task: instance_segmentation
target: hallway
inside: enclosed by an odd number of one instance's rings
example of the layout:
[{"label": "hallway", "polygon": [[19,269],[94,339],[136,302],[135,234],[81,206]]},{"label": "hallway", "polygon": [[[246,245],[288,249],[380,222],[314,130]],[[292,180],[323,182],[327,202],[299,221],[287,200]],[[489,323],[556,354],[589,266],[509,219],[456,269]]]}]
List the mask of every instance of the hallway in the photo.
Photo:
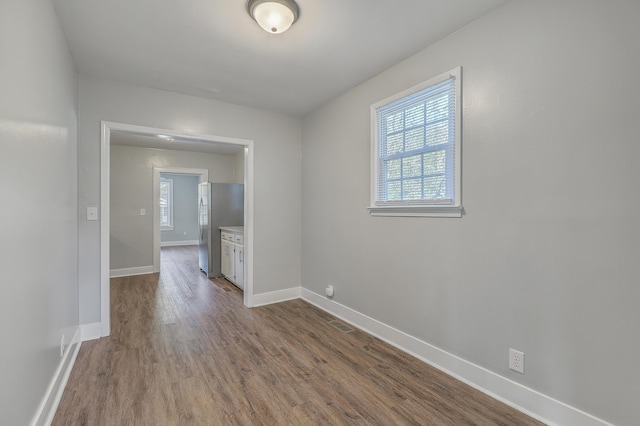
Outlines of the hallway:
[{"label": "hallway", "polygon": [[162,273],[111,279],[112,336],[83,343],[54,420],[53,425],[252,425],[261,424],[280,425],[331,424],[532,425],[539,423],[453,379],[404,353],[358,330],[346,333],[329,324],[334,318],[300,299],[250,310],[242,305],[242,292],[223,279],[208,280],[197,268],[197,248],[191,246],[162,248]]}]

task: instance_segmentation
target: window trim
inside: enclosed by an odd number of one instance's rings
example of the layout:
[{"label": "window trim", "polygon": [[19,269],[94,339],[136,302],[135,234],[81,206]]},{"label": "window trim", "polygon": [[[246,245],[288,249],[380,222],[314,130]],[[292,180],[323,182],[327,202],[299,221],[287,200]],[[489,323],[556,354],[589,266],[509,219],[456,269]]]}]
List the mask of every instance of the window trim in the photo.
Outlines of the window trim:
[{"label": "window trim", "polygon": [[[371,180],[370,184],[371,190],[369,211],[372,216],[430,217],[461,217],[463,213],[461,184],[462,170],[461,130],[462,110],[462,68],[458,67],[453,69],[371,105]],[[412,200],[389,202],[378,202],[378,191],[380,168],[379,159],[380,139],[378,129],[378,110],[382,107],[447,80],[451,77],[455,78],[454,88],[456,105],[455,110],[454,138],[453,147],[455,153],[453,165],[454,169],[453,176],[454,181],[453,186],[454,195],[452,203],[444,204],[436,201]]]},{"label": "window trim", "polygon": [[[169,184],[167,205],[168,209],[168,216],[169,226],[160,226],[160,231],[169,231],[174,230],[174,223],[173,206],[174,202],[173,197],[173,179],[161,177],[160,180],[160,184],[166,182]],[[160,223],[162,222],[161,215],[160,216]]]}]

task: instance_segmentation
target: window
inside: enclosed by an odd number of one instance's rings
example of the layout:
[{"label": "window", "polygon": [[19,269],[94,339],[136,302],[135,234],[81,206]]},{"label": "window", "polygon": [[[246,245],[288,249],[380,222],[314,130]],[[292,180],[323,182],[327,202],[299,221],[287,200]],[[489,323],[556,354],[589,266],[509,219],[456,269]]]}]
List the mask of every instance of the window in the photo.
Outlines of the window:
[{"label": "window", "polygon": [[372,190],[370,211],[371,215],[399,216],[462,217],[461,194],[461,112],[461,67],[453,70],[373,105],[371,109],[372,133]]},{"label": "window", "polygon": [[173,179],[161,178],[160,181],[160,224],[161,230],[173,230]]}]

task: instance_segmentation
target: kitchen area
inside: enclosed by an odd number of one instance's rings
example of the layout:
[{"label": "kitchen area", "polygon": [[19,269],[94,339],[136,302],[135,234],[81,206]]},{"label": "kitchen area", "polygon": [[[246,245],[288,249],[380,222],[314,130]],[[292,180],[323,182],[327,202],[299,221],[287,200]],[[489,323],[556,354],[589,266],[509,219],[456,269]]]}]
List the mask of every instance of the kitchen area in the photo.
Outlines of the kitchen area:
[{"label": "kitchen area", "polygon": [[205,182],[198,185],[198,190],[199,251],[199,267],[209,278],[224,277],[239,288],[244,290],[244,185],[235,183],[217,183]]}]

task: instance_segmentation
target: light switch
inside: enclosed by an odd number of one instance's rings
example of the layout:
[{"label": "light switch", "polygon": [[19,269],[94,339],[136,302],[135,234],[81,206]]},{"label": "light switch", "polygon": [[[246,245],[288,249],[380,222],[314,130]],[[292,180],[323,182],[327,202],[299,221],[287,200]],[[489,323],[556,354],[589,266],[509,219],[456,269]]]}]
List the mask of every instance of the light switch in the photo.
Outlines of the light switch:
[{"label": "light switch", "polygon": [[90,221],[97,221],[98,219],[98,208],[96,207],[87,207],[87,220]]},{"label": "light switch", "polygon": [[141,210],[140,208],[140,215],[142,216],[146,215],[146,211],[143,207]]}]

